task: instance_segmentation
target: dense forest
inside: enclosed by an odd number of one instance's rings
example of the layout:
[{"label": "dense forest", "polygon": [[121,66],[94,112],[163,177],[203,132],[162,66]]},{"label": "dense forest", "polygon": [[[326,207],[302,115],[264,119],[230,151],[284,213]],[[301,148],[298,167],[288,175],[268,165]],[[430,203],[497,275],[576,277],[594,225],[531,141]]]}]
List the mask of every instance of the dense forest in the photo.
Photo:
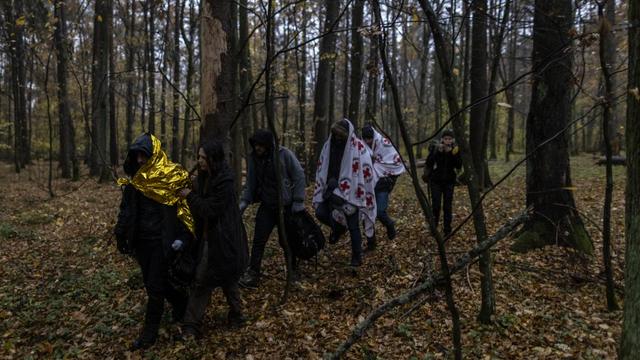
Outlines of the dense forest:
[{"label": "dense forest", "polygon": [[[0,215],[0,317],[3,358],[122,358],[144,312],[144,287],[148,285],[132,260],[117,254],[112,236],[122,193],[115,181],[128,175],[122,166],[140,133],[154,134],[169,160],[194,173],[203,144],[214,139],[222,144],[239,193],[248,181],[256,131],[265,129],[299,161],[307,185],[305,207],[317,210],[312,191],[325,184],[318,180],[324,146],[335,137],[335,124],[347,118],[360,139],[365,125],[372,125],[398,153],[407,172],[400,177],[388,208],[399,229],[395,240],[383,239],[358,269],[337,264],[353,249],[343,244],[329,244],[311,261],[302,262],[299,281],[292,276],[294,262],[284,229],[287,213],[280,194],[274,211],[280,242],[270,241],[265,251],[263,283],[259,290],[241,292],[248,321],[242,329],[220,331],[225,301],[215,295],[203,326],[211,331],[197,344],[171,341],[171,331],[160,330],[160,343],[142,356],[165,358],[534,358],[635,359],[640,353],[640,97],[640,3],[635,0],[139,0],[1,0],[0,13],[0,182],[5,190],[0,198],[5,214]],[[431,165],[427,158],[450,130],[460,157],[452,229],[437,227],[440,208],[433,206],[433,185],[420,177]],[[256,233],[260,212],[251,207],[243,217],[249,239]],[[278,193],[282,192],[280,161],[275,162]]]}]

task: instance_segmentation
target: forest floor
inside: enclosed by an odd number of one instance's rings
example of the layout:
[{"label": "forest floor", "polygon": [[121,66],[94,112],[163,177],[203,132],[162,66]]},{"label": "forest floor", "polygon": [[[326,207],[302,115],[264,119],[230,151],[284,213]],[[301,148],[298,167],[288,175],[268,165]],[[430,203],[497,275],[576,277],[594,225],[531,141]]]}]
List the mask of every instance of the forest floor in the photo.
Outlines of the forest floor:
[{"label": "forest floor", "polygon": [[[55,197],[50,200],[46,186],[46,164],[42,163],[16,175],[9,164],[0,164],[0,359],[57,358],[151,358],[276,359],[319,358],[332,351],[348,336],[355,324],[379,304],[409,289],[429,261],[437,264],[435,244],[427,232],[408,176],[403,176],[391,197],[390,214],[397,219],[398,237],[389,242],[380,228],[378,250],[366,256],[363,266],[354,274],[347,265],[351,248],[346,237],[336,245],[328,245],[316,261],[302,264],[303,277],[285,305],[277,306],[284,287],[284,259],[275,237],[270,240],[263,265],[266,277],[258,290],[242,290],[248,324],[238,331],[224,328],[227,307],[221,291],[215,291],[206,319],[205,337],[196,345],[173,342],[176,329],[165,320],[157,345],[145,353],[128,353],[129,342],[137,336],[143,318],[145,298],[136,262],[116,252],[112,231],[121,193],[116,184],[98,184],[85,176],[78,182],[54,180]],[[577,206],[588,219],[585,223],[596,245],[595,257],[585,260],[570,250],[552,246],[523,255],[509,251],[512,239],[501,240],[494,248],[494,278],[497,303],[493,325],[482,325],[475,321],[480,305],[480,275],[477,264],[454,276],[455,296],[461,317],[464,359],[595,359],[614,358],[621,327],[621,311],[607,313],[602,276],[600,228],[604,188],[604,167],[595,166],[591,155],[571,158]],[[424,295],[419,306],[409,305],[395,309],[380,319],[348,353],[348,358],[411,359],[451,358],[451,323],[442,291]],[[520,169],[486,199],[485,207],[490,234],[499,228],[505,220],[523,210],[525,201],[524,168]],[[613,261],[616,283],[622,289],[624,248],[624,168],[616,166],[612,225]],[[451,262],[476,243],[471,222],[447,244]],[[456,187],[454,226],[470,211],[465,188]],[[492,175],[495,180],[515,163],[491,162]],[[243,215],[251,237],[255,206]]]}]

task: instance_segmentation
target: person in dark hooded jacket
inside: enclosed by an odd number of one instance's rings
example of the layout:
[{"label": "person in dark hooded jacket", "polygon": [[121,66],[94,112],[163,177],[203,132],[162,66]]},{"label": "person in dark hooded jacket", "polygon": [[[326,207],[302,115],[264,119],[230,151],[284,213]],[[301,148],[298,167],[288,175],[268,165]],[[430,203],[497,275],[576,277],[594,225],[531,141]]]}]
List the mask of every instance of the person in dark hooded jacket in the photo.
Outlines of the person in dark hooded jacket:
[{"label": "person in dark hooded jacket", "polygon": [[430,147],[430,152],[425,163],[425,173],[422,180],[429,183],[431,192],[433,213],[435,217],[435,225],[437,228],[439,220],[441,207],[443,211],[443,231],[445,236],[451,234],[452,212],[452,205],[455,185],[457,180],[456,169],[462,168],[462,162],[458,146],[455,144],[454,133],[451,129],[445,129],[442,134],[440,143]]},{"label": "person in dark hooded jacket", "polygon": [[[183,248],[190,244],[191,234],[184,224],[178,220],[176,207],[159,203],[145,196],[132,185],[128,184],[124,188],[117,221],[114,232],[116,237],[118,250],[122,253],[134,256],[141,267],[147,298],[146,311],[142,333],[132,344],[132,350],[145,349],[153,345],[156,341],[164,309],[165,298],[172,306],[173,320],[180,321],[185,311],[187,296],[170,285],[168,278],[169,261],[174,250]],[[152,141],[149,134],[143,134],[132,143],[123,166],[126,175],[133,177],[138,171],[153,155]]]},{"label": "person in dark hooded jacket", "polygon": [[198,259],[194,284],[190,292],[187,308],[183,321],[183,335],[200,337],[202,322],[213,291],[216,287],[221,287],[230,309],[228,313],[228,322],[230,326],[235,327],[242,325],[244,321],[238,281],[247,265],[248,249],[246,234],[239,209],[235,190],[233,170],[226,163],[222,144],[216,140],[202,143],[198,155],[199,170],[195,190],[181,189],[178,195],[186,198],[195,220],[195,234],[198,241]]},{"label": "person in dark hooded jacket", "polygon": [[[274,137],[270,131],[258,129],[249,141],[254,151],[247,157],[247,173],[245,186],[241,196],[240,211],[243,212],[250,203],[260,203],[255,219],[255,228],[249,268],[240,280],[240,285],[249,288],[258,288],[261,272],[261,264],[266,244],[272,231],[278,222],[278,198],[276,172],[276,167],[273,161]],[[282,200],[284,208],[285,219],[290,219],[292,214],[304,211],[305,185],[305,175],[300,163],[291,150],[280,145],[279,154],[281,166],[282,192]],[[296,265],[295,258],[292,265]]]}]

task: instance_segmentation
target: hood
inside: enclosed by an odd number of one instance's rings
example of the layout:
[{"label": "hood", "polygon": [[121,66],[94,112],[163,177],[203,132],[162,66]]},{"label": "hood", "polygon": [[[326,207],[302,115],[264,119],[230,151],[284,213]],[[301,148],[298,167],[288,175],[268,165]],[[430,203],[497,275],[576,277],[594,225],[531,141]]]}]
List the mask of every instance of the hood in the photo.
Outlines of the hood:
[{"label": "hood", "polygon": [[256,143],[266,147],[268,151],[269,150],[273,149],[274,143],[274,137],[272,133],[268,130],[264,129],[257,129],[254,134],[249,140],[250,145],[255,148]]},{"label": "hood", "polygon": [[139,166],[137,163],[136,154],[140,152],[144,153],[149,159],[153,154],[153,144],[150,133],[144,133],[136,138],[130,146],[125,160],[123,164],[124,173],[132,177],[139,170]]}]

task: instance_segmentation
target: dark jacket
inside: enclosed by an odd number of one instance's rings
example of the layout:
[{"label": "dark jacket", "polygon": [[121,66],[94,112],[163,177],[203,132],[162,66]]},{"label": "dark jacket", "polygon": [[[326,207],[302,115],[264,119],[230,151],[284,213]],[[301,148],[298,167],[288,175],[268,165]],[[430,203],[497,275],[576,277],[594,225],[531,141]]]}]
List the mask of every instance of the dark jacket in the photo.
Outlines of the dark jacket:
[{"label": "dark jacket", "polygon": [[[165,205],[146,197],[131,184],[124,187],[117,221],[114,232],[118,241],[118,247],[123,252],[127,252],[133,255],[140,250],[141,246],[148,245],[154,245],[157,241],[162,245],[165,256],[171,255],[170,247],[174,240],[179,239],[183,241],[185,249],[193,243],[191,234],[186,227],[177,217],[177,207]],[[143,152],[147,157],[151,157],[153,151],[151,138],[147,133],[137,137],[130,147],[123,167],[126,174],[133,177],[139,169],[136,157],[137,152]]]},{"label": "dark jacket", "polygon": [[[277,200],[275,197],[277,193],[275,188],[277,185],[275,178],[275,167],[272,160],[271,153],[273,146],[273,136],[270,132],[263,130],[258,130],[254,136],[249,140],[253,148],[257,142],[267,147],[267,155],[262,159],[258,159],[254,153],[250,154],[247,159],[247,171],[246,182],[240,199],[248,204],[256,202],[264,202],[270,205],[277,205]],[[305,175],[300,163],[292,151],[284,147],[279,147],[279,156],[281,164],[281,176],[283,180],[282,193],[283,205],[287,206],[295,202],[304,202],[305,194]]]},{"label": "dark jacket", "polygon": [[425,164],[425,174],[427,174],[429,181],[433,181],[442,184],[456,184],[456,174],[455,169],[460,169],[462,165],[461,157],[459,152],[454,155],[452,151],[446,152],[442,151],[438,151],[437,146],[431,148]]},{"label": "dark jacket", "polygon": [[212,179],[204,175],[199,176],[196,191],[192,191],[187,197],[188,203],[195,220],[196,238],[208,242],[208,268],[206,274],[205,285],[212,286],[219,286],[237,281],[245,270],[248,262],[248,244],[246,234],[239,209],[237,197],[235,191],[233,171],[225,165]]},{"label": "dark jacket", "polygon": [[174,240],[179,239],[183,241],[185,249],[192,245],[193,241],[191,234],[183,223],[178,219],[176,207],[160,204],[146,197],[131,185],[126,185],[123,190],[118,217],[114,232],[118,243],[118,247],[133,255],[141,251],[144,246],[161,245],[165,256],[169,257],[172,251],[170,247]]}]

